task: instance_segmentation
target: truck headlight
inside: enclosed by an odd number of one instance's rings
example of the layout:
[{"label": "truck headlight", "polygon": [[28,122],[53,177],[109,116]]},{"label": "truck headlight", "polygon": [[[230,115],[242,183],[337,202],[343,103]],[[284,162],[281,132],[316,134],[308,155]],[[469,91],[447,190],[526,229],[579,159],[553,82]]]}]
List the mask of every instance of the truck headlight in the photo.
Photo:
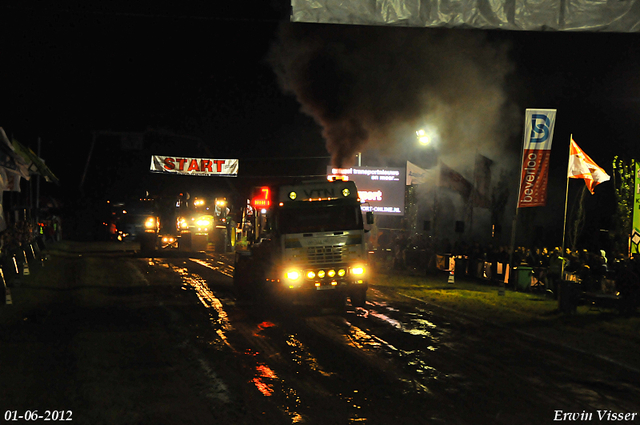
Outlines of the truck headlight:
[{"label": "truck headlight", "polygon": [[156,221],[154,217],[148,217],[145,221],[144,226],[146,227],[144,228],[150,229],[154,228],[156,225]]},{"label": "truck headlight", "polygon": [[358,266],[351,268],[351,274],[356,275],[363,275],[365,271],[364,267],[362,266]]},{"label": "truck headlight", "polygon": [[319,272],[318,270],[317,276],[320,278],[324,278],[326,274],[324,270],[320,270]]},{"label": "truck headlight", "polygon": [[339,269],[337,273],[339,277],[344,277],[346,274],[346,270],[344,269]]},{"label": "truck headlight", "polygon": [[307,278],[312,279],[314,279],[316,275],[314,271],[308,271],[307,274]]},{"label": "truck headlight", "polygon": [[327,272],[327,275],[332,278],[334,277],[336,273],[335,270],[332,269]]},{"label": "truck headlight", "polygon": [[300,276],[300,272],[297,270],[290,270],[286,272],[286,277],[291,280],[297,280]]},{"label": "truck headlight", "polygon": [[197,226],[206,227],[210,225],[211,223],[212,222],[208,219],[204,218],[201,218],[196,221]]}]

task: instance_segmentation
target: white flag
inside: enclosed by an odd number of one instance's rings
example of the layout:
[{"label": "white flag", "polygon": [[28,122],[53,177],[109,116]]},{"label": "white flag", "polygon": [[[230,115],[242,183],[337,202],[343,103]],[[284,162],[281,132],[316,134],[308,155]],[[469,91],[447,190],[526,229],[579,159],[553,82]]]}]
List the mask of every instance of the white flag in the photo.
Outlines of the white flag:
[{"label": "white flag", "polygon": [[594,194],[594,190],[595,186],[603,182],[610,180],[610,176],[600,167],[577,145],[575,141],[571,137],[571,142],[568,169],[568,178],[580,178],[585,180],[585,183],[591,194]]}]

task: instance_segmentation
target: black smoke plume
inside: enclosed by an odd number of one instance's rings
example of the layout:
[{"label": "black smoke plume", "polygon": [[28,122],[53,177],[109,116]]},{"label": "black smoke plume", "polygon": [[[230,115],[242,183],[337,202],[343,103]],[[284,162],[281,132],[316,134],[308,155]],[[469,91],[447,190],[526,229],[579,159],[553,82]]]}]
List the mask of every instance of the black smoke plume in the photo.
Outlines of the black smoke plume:
[{"label": "black smoke plume", "polygon": [[[438,149],[441,156],[462,155],[480,152],[490,157],[498,155],[512,131],[506,131],[505,122],[510,118],[504,113],[507,102],[504,86],[506,78],[513,68],[507,59],[507,46],[489,42],[484,32],[469,30],[382,27],[285,23],[280,28],[279,35],[270,52],[269,60],[284,91],[295,95],[305,113],[311,116],[321,125],[333,166],[348,166],[356,153],[371,147],[393,151],[401,140],[426,123],[438,129],[440,142]],[[466,161],[449,161],[453,166],[462,165]]]}]

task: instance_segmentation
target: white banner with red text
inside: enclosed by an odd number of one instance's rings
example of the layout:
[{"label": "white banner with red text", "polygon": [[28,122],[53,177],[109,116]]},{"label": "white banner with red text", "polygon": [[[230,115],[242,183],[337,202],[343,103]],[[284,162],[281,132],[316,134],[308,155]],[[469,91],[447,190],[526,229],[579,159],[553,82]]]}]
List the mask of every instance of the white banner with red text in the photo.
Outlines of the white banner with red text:
[{"label": "white banner with red text", "polygon": [[215,159],[201,158],[164,156],[152,155],[151,160],[150,171],[158,173],[178,174],[185,175],[208,176],[237,177],[239,165],[239,159]]},{"label": "white banner with red text", "polygon": [[549,165],[550,155],[557,110],[548,109],[526,109],[522,163],[518,202],[518,208],[544,206],[546,205]]}]

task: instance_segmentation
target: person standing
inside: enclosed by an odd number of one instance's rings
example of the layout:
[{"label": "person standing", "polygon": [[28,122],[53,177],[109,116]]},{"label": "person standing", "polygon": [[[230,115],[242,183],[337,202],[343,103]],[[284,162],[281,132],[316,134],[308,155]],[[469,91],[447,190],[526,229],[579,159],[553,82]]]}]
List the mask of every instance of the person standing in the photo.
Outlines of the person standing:
[{"label": "person standing", "polygon": [[560,248],[555,248],[551,254],[549,258],[549,270],[547,276],[547,281],[548,281],[550,290],[552,291],[555,299],[559,298],[558,297],[558,290],[559,284],[562,278],[562,271],[564,258],[560,254]]}]

